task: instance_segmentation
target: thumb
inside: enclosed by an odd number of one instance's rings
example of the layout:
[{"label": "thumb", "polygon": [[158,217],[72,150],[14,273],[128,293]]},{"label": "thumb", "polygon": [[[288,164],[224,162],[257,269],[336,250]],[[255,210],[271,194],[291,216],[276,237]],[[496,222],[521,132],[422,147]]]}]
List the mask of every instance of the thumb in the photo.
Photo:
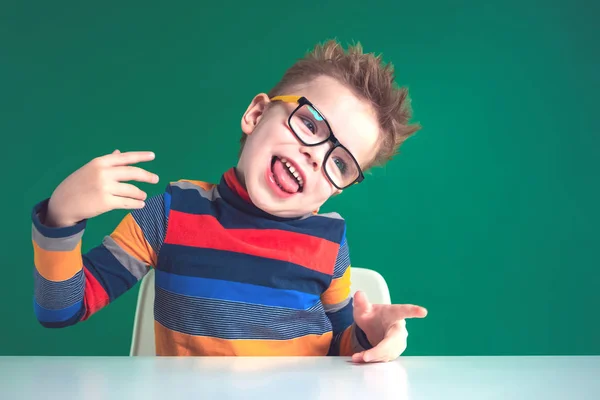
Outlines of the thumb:
[{"label": "thumb", "polygon": [[357,313],[362,314],[366,314],[370,312],[372,308],[372,304],[369,301],[366,294],[365,293],[361,291],[357,291],[355,294],[354,299],[354,308]]}]

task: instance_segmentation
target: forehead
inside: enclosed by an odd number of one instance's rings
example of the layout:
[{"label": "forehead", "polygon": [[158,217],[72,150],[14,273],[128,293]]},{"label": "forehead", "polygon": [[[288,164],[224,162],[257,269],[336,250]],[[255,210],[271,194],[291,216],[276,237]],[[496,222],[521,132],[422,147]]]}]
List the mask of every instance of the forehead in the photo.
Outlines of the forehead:
[{"label": "forehead", "polygon": [[348,88],[333,78],[323,76],[296,87],[290,91],[289,95],[300,95],[305,97],[315,105],[327,120],[335,136],[354,156],[361,165],[365,165],[375,157],[379,135],[379,127],[375,112],[371,105],[360,99]]}]

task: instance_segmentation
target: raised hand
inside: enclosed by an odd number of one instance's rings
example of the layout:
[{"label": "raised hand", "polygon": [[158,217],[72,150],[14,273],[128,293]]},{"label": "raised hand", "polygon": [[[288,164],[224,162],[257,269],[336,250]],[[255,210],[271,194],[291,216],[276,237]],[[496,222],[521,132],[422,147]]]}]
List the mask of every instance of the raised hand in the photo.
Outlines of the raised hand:
[{"label": "raised hand", "polygon": [[91,218],[115,209],[138,209],[144,207],[147,194],[132,184],[125,182],[130,181],[157,183],[159,179],[157,175],[131,165],[152,160],[156,157],[153,152],[128,152],[122,153],[117,150],[115,152],[94,159],[67,177],[54,191],[49,201],[48,210],[44,223],[49,226],[58,227],[71,226],[82,220]]}]

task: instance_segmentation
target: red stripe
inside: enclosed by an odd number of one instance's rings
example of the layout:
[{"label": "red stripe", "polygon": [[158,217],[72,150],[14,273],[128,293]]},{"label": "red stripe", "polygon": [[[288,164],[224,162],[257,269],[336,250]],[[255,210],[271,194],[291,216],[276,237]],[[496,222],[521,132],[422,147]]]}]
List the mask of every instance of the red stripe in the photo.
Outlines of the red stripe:
[{"label": "red stripe", "polygon": [[250,203],[252,202],[247,192],[240,183],[236,175],[234,168],[231,168],[225,172],[224,177],[226,183],[231,190],[238,194],[241,198]]},{"label": "red stripe", "polygon": [[86,311],[82,319],[85,320],[109,303],[109,298],[108,294],[88,269],[84,267],[85,282],[84,303]]},{"label": "red stripe", "polygon": [[228,251],[295,263],[309,269],[331,275],[340,245],[327,240],[304,234],[272,229],[225,229],[213,216],[189,214],[171,209],[169,217],[169,229],[164,243]]}]

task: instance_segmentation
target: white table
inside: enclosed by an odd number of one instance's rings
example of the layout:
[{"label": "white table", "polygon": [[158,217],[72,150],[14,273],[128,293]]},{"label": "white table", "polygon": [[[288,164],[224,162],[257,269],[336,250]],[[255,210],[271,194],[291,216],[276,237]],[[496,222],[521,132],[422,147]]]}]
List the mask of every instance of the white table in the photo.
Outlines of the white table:
[{"label": "white table", "polygon": [[600,399],[600,357],[404,357],[394,362],[384,364],[354,365],[345,358],[197,358],[119,357],[0,357],[0,399],[145,399],[173,400],[178,399],[278,399],[282,400],[343,399],[377,400],[382,399],[511,399]]}]

